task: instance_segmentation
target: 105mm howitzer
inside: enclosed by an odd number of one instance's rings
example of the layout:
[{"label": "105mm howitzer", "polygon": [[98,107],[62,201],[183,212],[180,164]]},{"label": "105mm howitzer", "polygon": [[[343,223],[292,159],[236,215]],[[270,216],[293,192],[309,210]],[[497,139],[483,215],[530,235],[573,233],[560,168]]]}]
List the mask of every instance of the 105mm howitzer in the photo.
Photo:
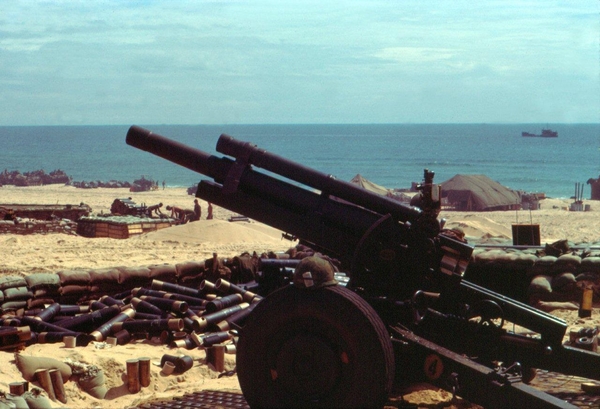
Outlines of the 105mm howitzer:
[{"label": "105mm howitzer", "polygon": [[[487,407],[574,407],[567,403],[527,385],[534,367],[600,380],[600,354],[563,345],[567,323],[551,315],[462,279],[474,248],[443,230],[438,218],[441,190],[433,181],[433,172],[426,170],[414,206],[408,206],[293,162],[226,135],[219,136],[216,151],[232,158],[214,156],[132,125],[127,134],[127,143],[209,177],[198,184],[197,197],[264,223],[290,234],[303,244],[339,260],[349,278],[348,284],[309,290],[287,285],[271,293],[256,306],[241,332],[237,356],[238,379],[246,400],[253,407],[382,407],[396,381],[421,378]],[[535,332],[537,336],[525,336],[506,330],[505,320]],[[255,168],[278,175],[272,176]]]}]

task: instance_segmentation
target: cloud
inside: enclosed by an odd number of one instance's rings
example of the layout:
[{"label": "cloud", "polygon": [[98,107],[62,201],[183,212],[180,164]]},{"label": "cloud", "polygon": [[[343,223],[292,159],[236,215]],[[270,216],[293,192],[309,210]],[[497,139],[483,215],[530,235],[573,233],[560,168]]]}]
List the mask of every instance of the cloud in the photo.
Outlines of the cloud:
[{"label": "cloud", "polygon": [[[31,123],[114,123],[130,117],[142,118],[139,122],[184,123],[235,121],[250,122],[344,122],[403,121],[405,117],[438,119],[456,117],[456,109],[462,109],[461,120],[480,122],[500,117],[510,122],[514,117],[511,100],[522,100],[545,89],[544,97],[552,101],[551,109],[541,105],[530,120],[546,123],[548,114],[562,107],[572,113],[585,104],[591,108],[581,109],[581,122],[595,119],[589,112],[600,112],[598,64],[598,2],[525,1],[447,2],[434,0],[426,5],[419,1],[338,0],[333,2],[289,0],[227,1],[39,1],[15,0],[3,3],[0,19],[0,103],[8,109],[0,113],[0,124]],[[511,89],[510,97],[500,99],[507,107],[495,103],[487,115],[479,102],[503,93],[501,89]],[[418,97],[435,93],[437,101]],[[458,99],[464,101],[459,108],[453,101]]]}]

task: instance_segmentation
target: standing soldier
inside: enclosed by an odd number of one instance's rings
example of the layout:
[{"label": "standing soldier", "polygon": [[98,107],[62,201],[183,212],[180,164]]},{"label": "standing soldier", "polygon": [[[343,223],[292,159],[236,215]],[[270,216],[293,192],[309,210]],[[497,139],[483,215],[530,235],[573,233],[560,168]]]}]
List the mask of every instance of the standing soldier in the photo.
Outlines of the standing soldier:
[{"label": "standing soldier", "polygon": [[194,215],[191,221],[196,221],[200,220],[201,216],[201,208],[199,204],[198,199],[195,199],[194,202]]},{"label": "standing soldier", "polygon": [[213,208],[211,203],[209,201],[208,203],[207,218],[205,219],[209,220],[213,219]]}]

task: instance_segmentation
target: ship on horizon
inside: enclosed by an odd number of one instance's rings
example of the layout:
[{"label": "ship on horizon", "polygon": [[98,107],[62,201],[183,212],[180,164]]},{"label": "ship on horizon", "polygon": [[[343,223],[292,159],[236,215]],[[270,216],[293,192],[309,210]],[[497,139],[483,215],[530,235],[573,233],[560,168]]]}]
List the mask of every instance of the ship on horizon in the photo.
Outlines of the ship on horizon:
[{"label": "ship on horizon", "polygon": [[542,130],[541,134],[535,134],[523,131],[522,134],[523,137],[558,137],[558,133],[557,131],[553,131],[550,129],[542,129]]}]

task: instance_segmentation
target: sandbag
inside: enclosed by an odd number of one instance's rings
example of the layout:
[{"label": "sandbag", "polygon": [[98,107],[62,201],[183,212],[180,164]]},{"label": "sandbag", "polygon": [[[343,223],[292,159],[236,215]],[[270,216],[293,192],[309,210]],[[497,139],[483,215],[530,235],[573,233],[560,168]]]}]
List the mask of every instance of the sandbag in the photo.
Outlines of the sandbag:
[{"label": "sandbag", "polygon": [[34,299],[43,298],[53,298],[59,295],[60,293],[59,294],[60,287],[56,287],[58,288],[39,288],[33,291],[33,297]]},{"label": "sandbag", "polygon": [[9,402],[7,401],[0,400],[0,409],[12,409]]},{"label": "sandbag", "polygon": [[579,272],[584,273],[600,273],[600,257],[593,256],[591,257],[587,257],[581,260],[581,263],[578,269]]},{"label": "sandbag", "polygon": [[27,301],[23,300],[24,301],[11,301],[2,303],[1,307],[0,307],[4,312],[8,311],[12,311],[26,308],[27,306]]},{"label": "sandbag", "polygon": [[503,258],[507,254],[502,250],[498,250],[494,249],[492,250],[488,250],[477,254],[472,256],[474,263],[485,263],[483,264],[491,263],[495,263],[497,259]]},{"label": "sandbag", "polygon": [[173,283],[177,283],[177,279],[178,273],[176,266],[172,264],[168,264],[156,264],[148,266],[150,271],[149,276],[151,280],[159,280],[164,282]]},{"label": "sandbag", "polygon": [[21,287],[15,287],[9,288],[4,290],[4,301],[20,301],[29,299],[33,297],[33,293],[25,286]]},{"label": "sandbag", "polygon": [[577,271],[580,266],[582,261],[580,257],[576,255],[570,254],[565,254],[560,256],[556,260],[555,267],[555,271],[560,273],[565,272],[573,272]]},{"label": "sandbag", "polygon": [[64,270],[57,273],[60,279],[61,286],[76,285],[89,285],[90,281],[90,276],[88,270]]},{"label": "sandbag", "polygon": [[255,280],[258,272],[258,259],[253,257],[249,255],[244,255],[240,256],[234,256],[230,264],[231,274],[231,283],[235,284],[246,283]]},{"label": "sandbag", "polygon": [[573,273],[566,272],[553,277],[551,281],[552,290],[555,291],[566,292],[574,290],[577,286],[577,282]]},{"label": "sandbag", "polygon": [[97,285],[109,283],[112,284],[117,284],[119,279],[120,273],[117,268],[103,268],[99,269],[94,269],[89,271],[90,281],[91,285]]},{"label": "sandbag", "polygon": [[80,295],[82,296],[87,292],[89,291],[90,287],[91,286],[81,285],[65,285],[60,288],[59,293],[62,296],[76,295]]},{"label": "sandbag", "polygon": [[6,401],[11,402],[14,404],[16,409],[29,409],[29,406],[26,401],[24,397],[25,396],[13,395],[15,394],[6,393],[5,396]]},{"label": "sandbag", "polygon": [[19,287],[27,286],[27,283],[24,277],[18,276],[4,276],[0,277],[0,290],[4,290],[8,288]]},{"label": "sandbag", "polygon": [[64,383],[72,376],[72,370],[70,366],[65,363],[53,358],[45,357],[36,357],[19,354],[15,354],[16,365],[22,374],[24,379],[31,382],[35,380],[35,372],[40,369],[58,369],[61,373]]},{"label": "sandbag", "polygon": [[118,267],[119,272],[119,276],[118,283],[128,285],[133,285],[138,283],[143,284],[151,282],[149,278],[150,269],[146,267]]},{"label": "sandbag", "polygon": [[105,378],[104,374],[102,370],[95,366],[91,366],[86,373],[79,378],[78,383],[81,388],[92,396],[99,399],[103,399],[107,392],[107,388],[105,384]]},{"label": "sandbag", "polygon": [[60,285],[60,278],[58,274],[50,273],[36,273],[25,277],[26,282],[29,289],[33,291],[44,288],[58,288]]},{"label": "sandbag", "polygon": [[547,275],[538,275],[533,278],[528,288],[528,293],[531,295],[535,294],[536,295],[546,295],[552,293],[552,287],[551,283],[552,281],[552,277]]},{"label": "sandbag", "polygon": [[205,260],[205,279],[209,281],[214,283],[220,278],[229,281],[231,276],[231,270],[226,266],[224,264],[222,259],[217,258],[216,263],[213,258]]},{"label": "sandbag", "polygon": [[38,388],[35,388],[30,391],[24,393],[23,396],[27,404],[30,409],[47,409],[53,407],[51,402],[49,398],[43,394],[42,390]]},{"label": "sandbag", "polygon": [[553,256],[542,256],[537,259],[534,264],[532,268],[532,273],[536,275],[549,275],[553,271],[554,267],[557,257]]},{"label": "sandbag", "polygon": [[55,302],[56,301],[52,298],[41,298],[33,299],[34,298],[27,300],[27,307],[28,309],[41,308],[45,308],[45,305],[49,305]]},{"label": "sandbag", "polygon": [[183,263],[177,263],[175,266],[177,277],[189,277],[187,276],[195,277],[203,273],[205,269],[205,262],[188,261]]}]

